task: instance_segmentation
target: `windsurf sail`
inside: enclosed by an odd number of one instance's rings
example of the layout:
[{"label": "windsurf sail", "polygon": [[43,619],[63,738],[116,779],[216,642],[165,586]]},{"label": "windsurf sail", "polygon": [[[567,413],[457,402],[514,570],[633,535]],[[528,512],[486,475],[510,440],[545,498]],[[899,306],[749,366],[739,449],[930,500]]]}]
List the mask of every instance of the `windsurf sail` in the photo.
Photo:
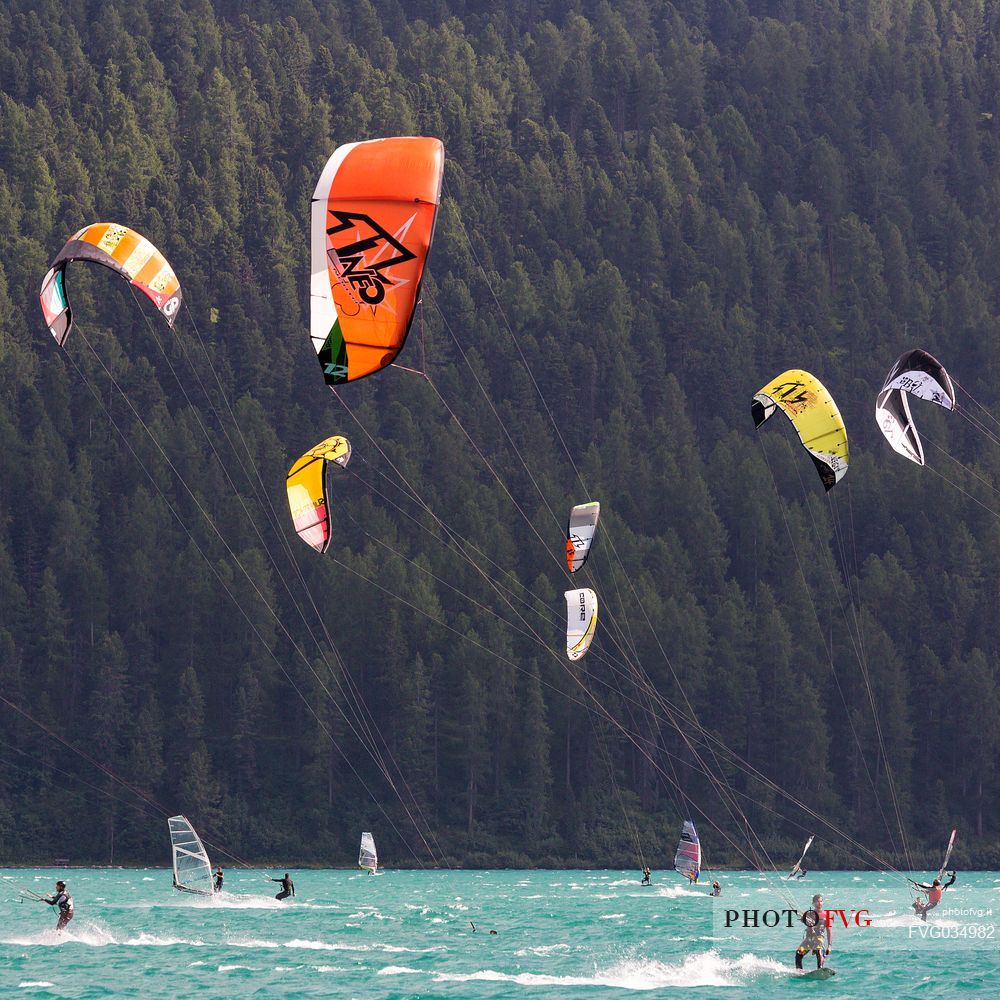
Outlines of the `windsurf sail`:
[{"label": "windsurf sail", "polygon": [[800,872],[802,863],[814,839],[814,835],[811,835],[806,842],[800,857],[793,867],[787,878],[792,878]]},{"label": "windsurf sail", "polygon": [[690,880],[694,881],[701,869],[701,850],[700,841],[694,824],[690,821],[684,821],[680,838],[674,860],[674,869],[684,875]]},{"label": "windsurf sail", "polygon": [[937,878],[940,880],[948,869],[949,863],[956,837],[957,829],[953,829],[951,833],[949,841],[943,861],[938,873]]},{"label": "windsurf sail", "polygon": [[183,815],[168,818],[173,859],[174,887],[181,891],[211,896],[213,892],[213,882],[211,865],[203,844],[189,821]]},{"label": "windsurf sail", "polygon": [[593,589],[584,588],[565,592],[567,615],[566,650],[568,658],[572,661],[581,659],[586,653],[590,646],[596,630],[598,607],[597,597]]},{"label": "windsurf sail", "polygon": [[596,501],[574,506],[571,510],[567,526],[566,553],[567,566],[570,573],[575,573],[582,568],[587,559],[595,533],[600,513],[600,503]]},{"label": "windsurf sail", "polygon": [[373,836],[370,832],[362,832],[358,864],[359,868],[366,869],[374,873],[378,867],[377,853]]}]

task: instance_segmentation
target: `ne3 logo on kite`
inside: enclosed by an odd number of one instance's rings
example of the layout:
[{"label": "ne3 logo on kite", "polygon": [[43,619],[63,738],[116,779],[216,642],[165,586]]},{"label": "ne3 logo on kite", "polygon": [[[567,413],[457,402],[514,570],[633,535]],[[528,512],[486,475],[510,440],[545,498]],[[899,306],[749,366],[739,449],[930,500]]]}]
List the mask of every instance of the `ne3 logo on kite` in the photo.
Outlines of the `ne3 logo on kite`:
[{"label": "ne3 logo on kite", "polygon": [[336,237],[346,238],[350,241],[330,248],[329,256],[340,277],[347,280],[367,305],[376,306],[385,298],[385,288],[392,283],[385,271],[393,266],[415,259],[416,255],[407,248],[368,215],[330,210],[329,215],[337,224],[326,229],[332,243],[337,243]]},{"label": "ne3 logo on kite", "polygon": [[793,398],[789,398],[798,390],[802,389],[803,383],[798,381],[779,384],[773,387],[771,393],[775,398],[779,398],[789,405],[804,404],[809,401],[809,395],[804,391],[799,391],[797,395]]}]

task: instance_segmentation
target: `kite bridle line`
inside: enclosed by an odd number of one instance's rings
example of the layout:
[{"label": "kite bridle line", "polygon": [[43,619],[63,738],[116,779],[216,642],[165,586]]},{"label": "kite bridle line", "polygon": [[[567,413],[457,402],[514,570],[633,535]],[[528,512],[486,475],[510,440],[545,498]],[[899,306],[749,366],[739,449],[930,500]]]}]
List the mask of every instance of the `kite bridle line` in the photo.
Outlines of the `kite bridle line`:
[{"label": "kite bridle line", "polygon": [[[182,353],[239,464],[245,470],[253,470],[257,484],[247,475],[248,482],[257,500],[270,514],[270,522],[286,556],[293,568],[323,633],[326,649],[313,631],[297,599],[241,495],[186,389],[147,317],[143,314],[151,337],[155,340],[168,366],[232,490],[237,497],[262,547],[335,685],[354,714],[350,716],[309,663],[310,669],[322,692],[334,706],[362,748],[368,753],[382,777],[396,796],[432,859],[438,859],[428,843],[424,833],[432,839],[440,857],[440,848],[403,773],[353,681],[292,550],[261,474],[200,331],[192,311],[185,305],[193,330],[243,448],[246,458],[244,463],[181,336],[174,336]],[[380,742],[397,774],[399,782],[424,825],[423,831],[410,812],[410,807],[397,787],[379,747]],[[338,663],[336,668],[327,660],[327,647]]]},{"label": "kite bridle line", "polygon": [[[156,479],[136,452],[101,396],[72,355],[67,351],[66,356],[103,410],[125,446],[207,565],[220,585],[233,602],[250,628],[337,751],[342,757],[402,842],[407,845],[419,865],[423,864],[368,787],[347,754],[342,749],[325,722],[315,710],[291,676],[281,659],[275,652],[260,631],[252,617],[222,577],[218,568],[195,538],[175,506],[166,496]],[[322,683],[308,659],[290,636],[274,610],[260,592],[251,576],[235,555],[217,527],[168,457],[126,394],[78,326],[75,333],[84,341],[180,483],[184,488],[260,598],[296,651],[318,682]]]}]

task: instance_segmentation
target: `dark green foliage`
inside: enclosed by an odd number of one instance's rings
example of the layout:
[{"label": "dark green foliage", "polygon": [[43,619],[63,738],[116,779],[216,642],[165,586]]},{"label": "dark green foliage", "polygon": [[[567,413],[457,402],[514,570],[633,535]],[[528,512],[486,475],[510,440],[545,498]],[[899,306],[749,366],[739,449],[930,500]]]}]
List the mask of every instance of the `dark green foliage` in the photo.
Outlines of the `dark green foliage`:
[{"label": "dark green foliage", "polygon": [[[867,863],[773,788],[778,786],[882,855],[900,850],[900,819],[912,849],[935,851],[956,823],[968,859],[998,852],[997,695],[1000,446],[957,415],[914,404],[933,468],[920,470],[889,451],[872,420],[874,393],[901,350],[924,346],[997,416],[1000,175],[996,4],[942,4],[516,3],[301,0],[279,4],[11,0],[0,11],[0,212],[8,234],[0,274],[0,695],[36,720],[0,704],[0,859],[166,861],[162,810],[185,812],[207,837],[237,855],[286,862],[351,863],[361,829],[373,829],[388,865],[447,860],[499,864],[666,864],[682,813],[700,819],[709,863],[745,863],[746,840],[716,782],[778,856],[797,853],[805,826],[830,842],[829,863]],[[423,296],[402,361],[434,381],[392,370],[329,395],[308,342],[308,201],[319,170],[337,143],[397,133],[438,134],[447,148],[445,195]],[[48,263],[69,233],[97,219],[123,221],[151,237],[177,269],[188,305],[173,334],[117,277],[79,264],[68,275],[79,330],[61,353],[45,331],[35,296]],[[837,398],[851,432],[851,471],[827,501],[806,456],[778,417],[754,441],[748,403],[755,390],[787,366],[812,370]],[[602,535],[586,575],[603,601],[599,635],[587,660],[570,668],[562,654],[561,537],[570,502],[602,500]],[[326,558],[305,550],[289,527],[282,484],[290,459],[332,432],[351,437],[356,459],[333,478],[335,538]],[[690,716],[756,771],[703,744]],[[84,336],[127,395],[123,401]]]}]

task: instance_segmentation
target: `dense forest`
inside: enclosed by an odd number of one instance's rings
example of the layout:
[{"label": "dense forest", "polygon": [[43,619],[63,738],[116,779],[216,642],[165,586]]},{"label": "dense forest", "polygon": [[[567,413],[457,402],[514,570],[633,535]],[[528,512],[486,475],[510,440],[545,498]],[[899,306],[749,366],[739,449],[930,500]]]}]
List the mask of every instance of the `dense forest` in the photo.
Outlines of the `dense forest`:
[{"label": "dense forest", "polygon": [[[815,831],[818,865],[933,864],[954,825],[960,865],[1000,866],[998,655],[1000,651],[1000,5],[994,0],[601,0],[427,0],[288,0],[247,4],[227,0],[11,0],[0,9],[0,201],[7,231],[0,272],[0,862],[167,863],[166,814],[181,812],[232,857],[296,864],[353,864],[360,830],[373,830],[386,865],[670,865],[681,818],[699,821],[708,865],[782,863]],[[309,197],[336,145],[382,135],[437,135],[448,157],[435,239],[402,366],[328,392],[309,341]],[[41,279],[68,235],[101,219],[135,227],[161,248],[182,281],[185,303],[173,331],[112,272],[77,263],[67,273],[77,327],[63,350],[47,332],[37,301]],[[850,473],[827,495],[784,418],[753,430],[750,397],[785,368],[812,371],[836,398],[850,434]],[[913,402],[928,455],[923,469],[890,451],[873,418],[875,396],[897,355],[919,346],[941,359],[960,386],[958,413]],[[289,520],[283,480],[293,458],[335,432],[352,439],[352,465],[332,472],[334,544],[322,557],[297,541]],[[584,661],[566,661],[563,550],[569,506],[598,498],[602,521],[583,579],[602,599],[597,638]]]}]

